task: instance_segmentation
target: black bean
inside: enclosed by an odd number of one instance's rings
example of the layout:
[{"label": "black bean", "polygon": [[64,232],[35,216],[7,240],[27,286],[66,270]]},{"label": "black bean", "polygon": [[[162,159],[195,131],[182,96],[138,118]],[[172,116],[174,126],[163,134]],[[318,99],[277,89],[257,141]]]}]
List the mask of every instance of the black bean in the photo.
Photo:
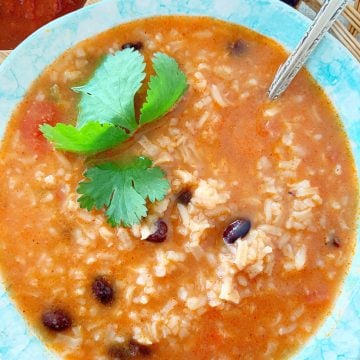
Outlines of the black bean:
[{"label": "black bean", "polygon": [[139,356],[137,355],[147,356],[151,355],[151,350],[150,346],[148,346],[141,344],[134,340],[130,340],[129,345],[129,353],[130,353],[132,357]]},{"label": "black bean", "polygon": [[143,345],[134,340],[130,340],[127,344],[115,344],[110,347],[108,353],[110,358],[116,360],[124,360],[134,358],[141,356],[142,357],[146,357],[151,355],[151,350],[150,346]]},{"label": "black bean", "polygon": [[293,7],[296,7],[298,5],[299,1],[300,0],[280,0],[283,2]]},{"label": "black bean", "polygon": [[184,189],[186,190],[182,190],[177,196],[177,202],[178,202],[184,205],[188,205],[192,198],[192,191],[188,189]]},{"label": "black bean", "polygon": [[124,49],[131,48],[135,50],[141,50],[143,47],[143,43],[139,41],[137,42],[129,42],[122,45],[121,49]]},{"label": "black bean", "polygon": [[61,309],[56,309],[52,310],[49,310],[43,313],[42,316],[42,321],[43,323],[48,329],[59,332],[69,329],[72,325],[72,321],[70,315],[65,311]]},{"label": "black bean", "polygon": [[327,244],[331,245],[338,248],[341,246],[341,240],[338,236],[332,235],[331,234],[328,238]]},{"label": "black bean", "polygon": [[110,283],[102,276],[97,276],[99,277],[96,277],[92,284],[92,290],[93,294],[98,301],[105,305],[109,304],[113,301],[114,297],[114,291]]},{"label": "black bean", "polygon": [[148,236],[145,240],[151,242],[156,243],[160,243],[165,241],[166,240],[168,228],[166,223],[161,219],[156,222],[157,230],[152,234]]},{"label": "black bean", "polygon": [[244,238],[248,233],[249,232],[251,227],[251,222],[247,219],[242,219],[244,218],[236,220],[226,227],[226,228],[223,233],[223,239],[226,243],[231,244],[235,242],[238,239]]},{"label": "black bean", "polygon": [[127,349],[124,345],[116,344],[114,345],[112,345],[109,349],[108,354],[111,359],[118,360],[125,360],[130,358]]},{"label": "black bean", "polygon": [[239,56],[243,54],[246,50],[246,45],[244,41],[240,40],[236,40],[236,41],[229,43],[228,48],[229,53],[234,56]]},{"label": "black bean", "polygon": [[339,238],[335,236],[333,238],[333,244],[335,247],[339,247],[341,246],[341,242],[340,238]]}]

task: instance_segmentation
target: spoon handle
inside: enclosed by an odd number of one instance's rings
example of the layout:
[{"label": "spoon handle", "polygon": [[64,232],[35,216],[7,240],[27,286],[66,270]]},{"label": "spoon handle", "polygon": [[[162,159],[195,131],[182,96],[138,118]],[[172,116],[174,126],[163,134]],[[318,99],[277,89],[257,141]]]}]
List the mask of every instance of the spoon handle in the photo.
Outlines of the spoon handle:
[{"label": "spoon handle", "polygon": [[325,0],[318,14],[304,36],[285,62],[280,66],[268,91],[268,97],[273,100],[280,96],[284,92],[306,61],[312,52],[340,14],[344,9],[348,1],[349,0]]}]

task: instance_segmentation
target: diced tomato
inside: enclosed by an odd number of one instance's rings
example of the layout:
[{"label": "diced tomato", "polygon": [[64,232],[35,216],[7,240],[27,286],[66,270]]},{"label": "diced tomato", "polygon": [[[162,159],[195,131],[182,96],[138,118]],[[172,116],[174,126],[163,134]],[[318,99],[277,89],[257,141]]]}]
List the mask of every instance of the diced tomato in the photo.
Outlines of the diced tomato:
[{"label": "diced tomato", "polygon": [[43,136],[39,129],[40,124],[45,124],[54,125],[58,122],[60,122],[60,113],[56,106],[49,102],[42,101],[40,102],[33,102],[28,109],[22,122],[20,125],[20,132],[25,143],[34,150],[39,153],[49,150],[51,147],[47,140]]}]

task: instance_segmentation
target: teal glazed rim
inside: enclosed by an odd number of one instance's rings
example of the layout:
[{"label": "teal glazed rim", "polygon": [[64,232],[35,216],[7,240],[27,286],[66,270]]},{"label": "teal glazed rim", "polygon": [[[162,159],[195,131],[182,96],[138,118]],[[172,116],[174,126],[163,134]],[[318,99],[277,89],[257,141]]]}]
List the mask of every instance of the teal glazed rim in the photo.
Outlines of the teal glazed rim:
[{"label": "teal glazed rim", "polygon": [[[34,79],[63,52],[80,41],[104,31],[121,23],[148,16],[175,14],[210,16],[240,24],[276,40],[289,50],[293,49],[306,30],[309,20],[290,7],[277,0],[187,0],[183,1],[161,0],[104,0],[96,4],[82,9],[57,20],[45,26],[32,35],[13,51],[0,67],[0,134],[2,139],[8,120],[11,114]],[[360,169],[360,66],[346,49],[331,36],[326,36],[306,66],[313,76],[325,91],[333,103],[341,118],[350,141],[357,168]],[[321,327],[298,353],[293,356],[297,360],[313,359],[320,360],[360,360],[360,252],[357,246],[351,267],[332,311]],[[47,350],[34,334],[9,298],[4,286],[0,281],[0,360],[32,360],[57,359],[56,355]]]}]

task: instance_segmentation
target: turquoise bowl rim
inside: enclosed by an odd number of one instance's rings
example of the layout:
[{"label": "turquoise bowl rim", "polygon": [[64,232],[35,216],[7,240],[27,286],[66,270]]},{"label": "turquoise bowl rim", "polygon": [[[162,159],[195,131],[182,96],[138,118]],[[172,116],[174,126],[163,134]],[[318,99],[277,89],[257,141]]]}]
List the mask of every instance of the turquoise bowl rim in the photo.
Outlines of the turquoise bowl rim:
[{"label": "turquoise bowl rim", "polygon": [[[9,117],[31,83],[43,69],[65,50],[80,41],[123,22],[155,15],[177,14],[210,16],[240,24],[276,40],[289,50],[293,49],[305,31],[309,23],[308,19],[278,0],[194,0],[180,2],[169,0],[105,0],[61,18],[45,26],[32,35],[13,51],[0,67],[0,136],[4,133]],[[360,169],[360,77],[360,66],[348,51],[332,36],[327,35],[308,62],[307,67],[316,80],[323,88],[338,111],[350,140],[357,168]],[[332,312],[327,318],[321,327],[298,353],[294,355],[294,359],[359,360],[360,355],[360,252],[357,246],[350,269]],[[4,284],[0,282],[0,360],[27,360],[57,359],[56,355],[46,349],[23,319],[6,292]]]}]

